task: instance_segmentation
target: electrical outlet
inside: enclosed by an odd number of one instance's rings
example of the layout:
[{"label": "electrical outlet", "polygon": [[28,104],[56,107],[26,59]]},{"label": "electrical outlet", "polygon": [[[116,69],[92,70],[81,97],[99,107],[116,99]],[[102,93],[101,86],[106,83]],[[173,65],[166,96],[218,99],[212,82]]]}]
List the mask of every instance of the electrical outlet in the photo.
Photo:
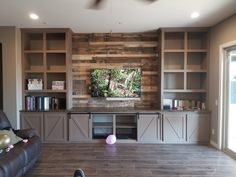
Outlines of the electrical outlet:
[{"label": "electrical outlet", "polygon": [[215,106],[218,106],[218,100],[216,98],[215,102]]},{"label": "electrical outlet", "polygon": [[211,131],[212,135],[216,134],[215,133],[215,130],[213,128]]}]

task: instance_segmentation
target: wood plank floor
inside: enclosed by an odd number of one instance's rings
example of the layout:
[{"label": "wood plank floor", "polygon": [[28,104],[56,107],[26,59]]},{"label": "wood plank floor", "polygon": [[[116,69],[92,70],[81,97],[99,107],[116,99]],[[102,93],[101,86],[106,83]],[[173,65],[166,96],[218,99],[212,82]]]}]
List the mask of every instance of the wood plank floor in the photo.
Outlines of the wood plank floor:
[{"label": "wood plank floor", "polygon": [[162,145],[158,144],[154,145],[146,144],[117,144],[113,145],[97,144],[90,143],[92,144],[44,144],[42,158],[26,176],[27,177],[72,177],[75,169],[82,168],[85,172],[87,177],[166,177],[236,177],[236,161],[223,153],[210,147],[201,145]]}]

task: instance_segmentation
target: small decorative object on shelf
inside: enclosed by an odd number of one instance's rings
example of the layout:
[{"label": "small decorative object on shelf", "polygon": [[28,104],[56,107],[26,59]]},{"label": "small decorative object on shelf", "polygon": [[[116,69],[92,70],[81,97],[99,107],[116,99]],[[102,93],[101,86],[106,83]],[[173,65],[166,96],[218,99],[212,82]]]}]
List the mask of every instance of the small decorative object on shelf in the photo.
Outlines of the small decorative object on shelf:
[{"label": "small decorative object on shelf", "polygon": [[28,79],[28,90],[42,90],[43,88],[43,86],[42,79]]},{"label": "small decorative object on shelf", "polygon": [[205,103],[200,101],[192,100],[188,100],[172,99],[174,100],[170,99],[163,99],[163,109],[166,110],[195,110],[205,110],[206,108]]},{"label": "small decorative object on shelf", "polygon": [[65,81],[52,81],[52,90],[64,90],[65,88]]}]

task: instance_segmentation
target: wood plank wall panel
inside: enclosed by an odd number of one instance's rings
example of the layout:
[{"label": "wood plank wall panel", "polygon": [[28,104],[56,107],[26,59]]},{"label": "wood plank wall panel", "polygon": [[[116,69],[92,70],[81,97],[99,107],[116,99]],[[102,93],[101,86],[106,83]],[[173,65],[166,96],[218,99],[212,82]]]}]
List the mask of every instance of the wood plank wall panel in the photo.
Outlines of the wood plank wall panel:
[{"label": "wood plank wall panel", "polygon": [[[151,32],[139,33],[100,33],[86,34],[74,33],[72,36],[72,77],[73,83],[72,104],[76,107],[99,107],[103,106],[107,107],[111,106],[112,107],[132,106],[139,107],[160,107],[160,85],[159,87],[160,79],[160,61],[158,55],[158,34],[156,30]],[[140,67],[142,70],[142,95],[140,100],[113,101],[102,98],[97,98],[91,97],[90,88],[91,81],[90,80],[90,70],[96,68],[129,68],[132,67]]]}]

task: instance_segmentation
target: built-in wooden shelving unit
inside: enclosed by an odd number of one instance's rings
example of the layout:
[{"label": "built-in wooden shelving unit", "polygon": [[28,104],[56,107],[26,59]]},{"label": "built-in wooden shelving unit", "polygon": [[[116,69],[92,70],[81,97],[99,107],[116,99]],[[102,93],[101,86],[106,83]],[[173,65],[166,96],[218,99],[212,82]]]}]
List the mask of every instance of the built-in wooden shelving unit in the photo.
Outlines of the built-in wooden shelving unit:
[{"label": "built-in wooden shelving unit", "polygon": [[[23,105],[25,105],[24,109],[29,109],[25,100],[27,96],[35,97],[46,97],[55,98],[59,100],[59,107],[56,109],[65,109],[69,107],[69,103],[68,96],[70,92],[68,86],[69,88],[68,71],[69,60],[71,57],[71,45],[70,47],[71,39],[71,33],[69,29],[22,29],[22,51],[23,81]],[[34,90],[30,90],[28,87],[28,79],[42,79],[43,85],[42,89]],[[52,89],[52,81],[65,81],[64,89],[58,90]],[[35,100],[30,110],[37,110],[36,102]],[[55,109],[51,107],[50,109]],[[43,110],[43,106],[41,109]]]},{"label": "built-in wooden shelving unit", "polygon": [[162,71],[162,89],[161,93],[162,95],[161,104],[163,109],[163,103],[164,99],[181,100],[186,100],[200,102],[205,104],[207,95],[207,75],[208,41],[208,29],[204,28],[188,28],[182,29],[176,28],[160,29],[161,41],[161,49]]}]

